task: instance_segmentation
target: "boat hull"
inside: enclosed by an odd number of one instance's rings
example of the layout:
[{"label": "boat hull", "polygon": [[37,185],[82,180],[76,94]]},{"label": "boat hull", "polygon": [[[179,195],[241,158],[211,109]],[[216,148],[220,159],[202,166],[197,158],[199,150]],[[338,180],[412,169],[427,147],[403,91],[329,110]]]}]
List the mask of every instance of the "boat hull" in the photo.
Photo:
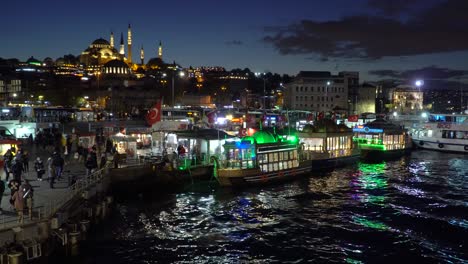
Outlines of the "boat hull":
[{"label": "boat hull", "polygon": [[310,167],[311,167],[313,171],[328,170],[330,170],[336,168],[343,167],[354,164],[360,159],[360,154],[358,153],[354,155],[353,155],[336,158],[314,159],[304,162],[306,163],[310,163]]},{"label": "boat hull", "polygon": [[372,162],[378,162],[386,160],[390,160],[397,159],[411,152],[411,148],[404,148],[406,149],[389,150],[385,150],[385,151],[381,150],[367,149],[361,149],[361,159],[365,161]]},{"label": "boat hull", "polygon": [[267,172],[262,172],[259,168],[245,169],[218,169],[217,174],[218,181],[221,186],[237,186],[260,185],[267,184],[269,183],[289,180],[312,171],[310,164],[306,163],[295,168],[277,171]]},{"label": "boat hull", "polygon": [[[460,153],[468,154],[468,142],[457,142],[453,140],[452,141],[444,139],[425,138],[421,137],[422,138],[413,139],[414,145],[422,149],[434,150],[443,152],[447,152]],[[460,141],[462,140],[458,140],[456,141]]]}]

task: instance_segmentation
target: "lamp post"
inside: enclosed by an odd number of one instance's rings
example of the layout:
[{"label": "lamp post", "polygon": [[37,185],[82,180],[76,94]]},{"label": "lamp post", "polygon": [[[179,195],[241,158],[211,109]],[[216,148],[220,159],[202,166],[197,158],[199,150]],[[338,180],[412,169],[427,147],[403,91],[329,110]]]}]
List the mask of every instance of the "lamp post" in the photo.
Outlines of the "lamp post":
[{"label": "lamp post", "polygon": [[[175,89],[174,84],[175,80],[174,76],[175,77],[174,71],[172,74],[172,107],[175,107]],[[184,77],[185,75],[186,74],[182,71],[181,71],[178,73],[180,77]],[[165,76],[165,74],[162,75]]]}]

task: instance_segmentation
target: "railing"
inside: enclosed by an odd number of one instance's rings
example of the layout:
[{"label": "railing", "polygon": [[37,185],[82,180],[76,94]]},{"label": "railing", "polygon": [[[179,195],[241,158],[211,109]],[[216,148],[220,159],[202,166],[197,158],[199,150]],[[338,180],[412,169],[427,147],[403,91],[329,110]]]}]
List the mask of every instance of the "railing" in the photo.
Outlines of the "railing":
[{"label": "railing", "polygon": [[26,225],[44,220],[49,218],[52,216],[65,205],[72,200],[82,195],[83,191],[89,190],[92,187],[103,180],[106,171],[112,164],[111,162],[107,162],[104,168],[98,170],[83,178],[79,179],[73,184],[69,186],[66,192],[54,195],[52,199],[44,204],[33,208],[33,214],[38,213],[32,219],[30,215],[23,214],[23,221],[19,222],[17,214],[13,216],[9,215],[1,215],[0,226],[0,230],[9,229]]}]

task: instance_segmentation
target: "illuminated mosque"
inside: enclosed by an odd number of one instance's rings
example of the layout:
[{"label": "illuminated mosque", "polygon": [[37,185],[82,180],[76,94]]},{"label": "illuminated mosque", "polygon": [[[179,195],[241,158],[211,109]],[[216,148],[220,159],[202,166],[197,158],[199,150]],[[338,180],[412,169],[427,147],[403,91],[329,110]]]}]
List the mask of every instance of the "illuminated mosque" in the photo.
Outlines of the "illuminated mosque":
[{"label": "illuminated mosque", "polygon": [[[142,45],[140,52],[140,63],[134,63],[132,56],[132,37],[131,24],[128,25],[127,42],[127,54],[125,54],[124,34],[121,32],[119,49],[115,46],[114,35],[112,31],[110,35],[110,41],[100,38],[93,41],[89,47],[81,53],[80,62],[86,66],[88,70],[105,74],[127,75],[139,68],[146,68],[144,61],[144,50]],[[162,62],[162,44],[160,41],[158,51],[158,60]]]}]

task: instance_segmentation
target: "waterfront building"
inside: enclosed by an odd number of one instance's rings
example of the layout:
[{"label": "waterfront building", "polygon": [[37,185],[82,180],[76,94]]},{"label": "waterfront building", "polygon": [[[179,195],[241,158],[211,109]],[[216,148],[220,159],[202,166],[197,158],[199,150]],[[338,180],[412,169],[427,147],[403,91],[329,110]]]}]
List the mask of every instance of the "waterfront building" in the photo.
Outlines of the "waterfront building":
[{"label": "waterfront building", "polygon": [[376,100],[377,92],[379,88],[378,86],[370,83],[363,83],[360,87],[358,92],[357,95],[357,99],[356,101],[358,102],[355,109],[356,114],[369,113],[376,113]]},{"label": "waterfront building", "polygon": [[353,86],[359,83],[359,76],[357,72],[341,72],[337,75],[333,75],[329,72],[321,71],[301,71],[291,83],[285,85],[284,96],[284,107],[290,109],[313,111],[319,112],[342,111],[347,111],[351,110],[348,105],[348,98],[350,86]]},{"label": "waterfront building", "polygon": [[402,113],[406,114],[418,112],[423,109],[423,92],[419,89],[413,86],[407,85],[400,85],[390,90],[391,94],[393,110],[399,112],[397,113]]}]

